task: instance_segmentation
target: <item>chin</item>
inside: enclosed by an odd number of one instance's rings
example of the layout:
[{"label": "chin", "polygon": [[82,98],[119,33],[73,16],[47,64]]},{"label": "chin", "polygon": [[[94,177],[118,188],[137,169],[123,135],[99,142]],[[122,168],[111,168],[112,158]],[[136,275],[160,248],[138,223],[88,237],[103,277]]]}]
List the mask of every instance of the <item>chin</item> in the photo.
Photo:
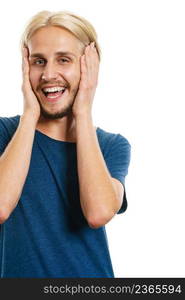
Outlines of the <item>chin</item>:
[{"label": "chin", "polygon": [[52,113],[49,111],[44,109],[42,105],[40,105],[41,110],[41,114],[44,119],[53,120],[60,119],[64,117],[68,116],[72,114],[72,106],[67,107],[66,109],[61,109],[63,110]]}]

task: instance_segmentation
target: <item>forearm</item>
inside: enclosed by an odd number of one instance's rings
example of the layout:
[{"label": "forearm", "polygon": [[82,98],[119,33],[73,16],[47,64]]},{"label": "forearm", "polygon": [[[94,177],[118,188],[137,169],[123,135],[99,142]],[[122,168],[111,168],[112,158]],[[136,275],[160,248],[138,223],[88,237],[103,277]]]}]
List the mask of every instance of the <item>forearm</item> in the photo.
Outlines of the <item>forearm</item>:
[{"label": "forearm", "polygon": [[86,117],[83,116],[76,118],[77,151],[78,171],[80,194],[80,200],[83,213],[86,218],[90,224],[100,224],[106,223],[113,217],[116,212],[115,202],[116,193],[108,170],[102,154],[100,149],[97,137],[96,132],[93,126],[92,118],[88,116]]},{"label": "forearm", "polygon": [[22,115],[20,119],[19,125],[13,137],[6,148],[4,152],[0,158],[0,219],[1,223],[7,219],[10,214],[17,204],[22,191],[23,186],[28,172],[30,161],[33,142],[36,124],[34,120],[27,115]]}]

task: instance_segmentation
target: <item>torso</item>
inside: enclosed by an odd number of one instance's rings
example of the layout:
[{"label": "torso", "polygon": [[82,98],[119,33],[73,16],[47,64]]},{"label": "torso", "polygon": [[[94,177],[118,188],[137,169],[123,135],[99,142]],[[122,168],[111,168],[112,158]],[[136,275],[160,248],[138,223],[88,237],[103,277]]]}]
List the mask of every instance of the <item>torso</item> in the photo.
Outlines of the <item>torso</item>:
[{"label": "torso", "polygon": [[[53,139],[60,141],[68,142],[72,142],[74,143],[76,142],[76,138],[75,137],[67,139],[65,138],[63,134],[61,134],[59,135],[58,133],[54,134],[51,132],[49,132],[42,127],[38,126],[37,125],[36,130],[44,134]],[[96,128],[98,127],[94,127],[94,130],[98,129]]]}]

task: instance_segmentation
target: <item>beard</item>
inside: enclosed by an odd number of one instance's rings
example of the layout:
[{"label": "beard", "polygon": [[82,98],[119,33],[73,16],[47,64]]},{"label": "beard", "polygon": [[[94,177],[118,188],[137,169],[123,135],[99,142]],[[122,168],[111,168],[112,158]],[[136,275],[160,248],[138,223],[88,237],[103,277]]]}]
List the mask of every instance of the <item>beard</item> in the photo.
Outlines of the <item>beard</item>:
[{"label": "beard", "polygon": [[41,102],[37,97],[40,107],[41,114],[44,119],[53,120],[60,119],[66,116],[72,115],[72,107],[74,103],[76,95],[78,91],[78,88],[71,91],[71,96],[68,102],[70,103],[64,108],[54,113],[50,113],[49,111],[45,109]]},{"label": "beard", "polygon": [[73,103],[69,105],[65,108],[60,111],[53,113],[51,113],[45,109],[41,103],[39,101],[41,114],[42,115],[44,119],[53,120],[60,119],[71,114],[72,113],[72,109]]}]

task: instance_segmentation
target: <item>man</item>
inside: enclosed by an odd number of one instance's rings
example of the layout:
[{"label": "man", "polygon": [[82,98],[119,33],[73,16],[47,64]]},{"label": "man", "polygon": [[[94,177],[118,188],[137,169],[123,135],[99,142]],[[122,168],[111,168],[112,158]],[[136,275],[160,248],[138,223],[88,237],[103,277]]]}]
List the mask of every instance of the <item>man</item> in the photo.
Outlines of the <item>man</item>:
[{"label": "man", "polygon": [[94,127],[92,117],[92,105],[98,80],[98,73],[100,57],[100,51],[94,29],[88,21],[78,16],[65,12],[52,13],[47,11],[43,11],[34,16],[28,25],[23,35],[22,43],[23,67],[23,79],[22,90],[24,98],[24,107],[22,116],[8,117],[0,117],[0,212],[1,234],[0,239],[1,277],[114,277],[104,226],[112,219],[115,214],[125,211],[127,203],[124,187],[125,177],[127,173],[130,159],[130,145],[126,139],[119,134],[110,133],[98,127]]}]

